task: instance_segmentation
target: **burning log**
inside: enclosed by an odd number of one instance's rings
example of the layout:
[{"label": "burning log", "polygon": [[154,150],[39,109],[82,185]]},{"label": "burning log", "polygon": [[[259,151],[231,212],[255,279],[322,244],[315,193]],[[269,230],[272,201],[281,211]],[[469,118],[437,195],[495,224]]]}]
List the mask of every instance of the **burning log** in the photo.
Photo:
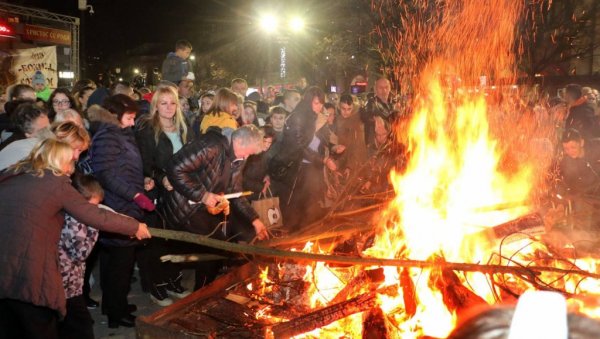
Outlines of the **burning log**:
[{"label": "burning log", "polygon": [[376,303],[376,292],[370,292],[349,300],[323,308],[296,318],[289,321],[278,324],[272,327],[272,331],[275,338],[286,338],[313,330],[322,327],[351,315],[372,309]]},{"label": "burning log", "polygon": [[469,235],[464,239],[468,241],[472,240],[477,241],[481,241],[482,236],[488,239],[502,239],[508,236],[515,235],[521,235],[511,238],[512,241],[516,241],[528,236],[534,236],[543,234],[545,231],[544,221],[539,213],[531,213],[516,219],[493,227],[485,228],[485,230]]},{"label": "burning log", "polygon": [[430,283],[438,289],[439,289],[442,294],[444,303],[449,310],[456,313],[460,318],[461,313],[475,306],[486,304],[486,301],[461,284],[460,280],[454,272],[446,269],[432,271],[430,279]]},{"label": "burning log", "polygon": [[367,312],[366,312],[363,323],[362,338],[367,339],[384,339],[389,338],[388,333],[388,329],[385,316],[381,308],[377,307]]},{"label": "burning log", "polygon": [[377,287],[378,284],[384,281],[385,277],[383,272],[383,268],[376,268],[378,269],[367,270],[363,270],[344,287],[329,303],[331,305],[339,303],[353,296],[361,291],[367,285],[370,291],[374,291]]},{"label": "burning log", "polygon": [[500,239],[515,233],[524,233],[530,235],[535,235],[545,232],[544,222],[541,216],[537,213],[532,213],[511,221],[495,226],[490,229],[496,239]]},{"label": "burning log", "polygon": [[418,298],[416,292],[414,281],[411,279],[409,269],[406,268],[402,270],[400,277],[400,284],[403,290],[403,299],[405,308],[405,312],[410,318],[416,314],[418,302]]}]

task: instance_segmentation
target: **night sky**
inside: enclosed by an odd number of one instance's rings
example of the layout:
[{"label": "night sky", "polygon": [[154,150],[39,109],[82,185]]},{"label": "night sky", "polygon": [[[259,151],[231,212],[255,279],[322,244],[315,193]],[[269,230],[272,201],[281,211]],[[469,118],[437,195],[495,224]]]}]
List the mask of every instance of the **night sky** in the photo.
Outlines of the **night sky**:
[{"label": "night sky", "polygon": [[[140,69],[146,75],[158,70],[168,52],[173,51],[176,40],[185,39],[192,43],[195,57],[194,66],[196,76],[202,79],[216,79],[220,83],[228,78],[239,77],[250,79],[266,78],[279,79],[280,48],[283,43],[287,46],[288,77],[307,76],[316,82],[315,68],[317,45],[327,33],[340,31],[349,32],[354,29],[356,21],[349,20],[350,16],[365,11],[348,4],[362,3],[369,4],[368,0],[349,1],[295,0],[87,0],[88,5],[93,6],[94,14],[78,11],[78,0],[10,0],[10,4],[43,9],[62,14],[79,17],[85,16],[80,27],[80,51],[82,76],[97,80],[101,74],[118,72],[125,80],[133,80],[133,69]],[[279,17],[279,24],[271,35],[260,28],[260,18],[265,14],[272,14]],[[287,24],[293,17],[302,17],[306,26],[301,33],[290,33]]]},{"label": "night sky", "polygon": [[[259,1],[241,0],[87,0],[88,4],[93,6],[94,14],[87,12],[82,36],[85,40],[87,54],[93,55],[99,53],[111,53],[133,48],[145,43],[157,43],[163,45],[167,52],[171,50],[176,40],[185,39],[192,41],[195,50],[202,50],[203,46],[201,39],[202,29],[209,25],[220,32],[231,30],[233,35],[247,31],[247,27],[256,27],[261,12],[270,11],[277,14],[296,13],[317,19],[318,13],[323,13],[324,5],[319,1],[301,1],[297,0],[283,1],[263,0]],[[77,0],[11,0],[10,3],[23,6],[35,7],[67,15],[80,17],[81,13],[77,8]]]},{"label": "night sky", "polygon": [[[200,27],[204,24],[211,23],[226,29],[239,20],[244,9],[242,5],[249,1],[231,0],[224,1],[212,0],[199,1],[191,0],[177,0],[173,1],[159,0],[88,0],[88,4],[93,6],[94,14],[87,12],[82,36],[85,40],[87,55],[96,55],[100,53],[106,55],[134,48],[145,43],[157,43],[163,45],[166,51],[171,50],[176,40],[183,38],[194,42],[196,34],[195,27]],[[36,7],[63,14],[80,17],[81,13],[77,8],[77,0],[19,0],[11,3],[23,6]]]}]

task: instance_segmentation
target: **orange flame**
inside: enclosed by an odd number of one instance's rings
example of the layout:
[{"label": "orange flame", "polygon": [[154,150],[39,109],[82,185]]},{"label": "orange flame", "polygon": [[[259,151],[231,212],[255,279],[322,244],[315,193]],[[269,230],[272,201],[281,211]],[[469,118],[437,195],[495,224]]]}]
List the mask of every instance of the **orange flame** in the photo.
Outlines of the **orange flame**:
[{"label": "orange flame", "polygon": [[[416,59],[421,65],[417,82],[411,85],[418,93],[413,103],[414,113],[406,130],[397,130],[399,139],[406,139],[411,158],[404,173],[392,172],[389,177],[397,194],[386,210],[378,216],[376,222],[379,226],[374,245],[362,254],[382,258],[404,258],[427,260],[440,255],[448,261],[482,263],[490,256],[492,239],[487,239],[485,230],[530,212],[528,204],[537,178],[548,163],[529,156],[520,157],[519,166],[505,166],[506,152],[511,150],[511,142],[524,138],[520,132],[513,128],[510,135],[499,135],[489,121],[506,124],[517,123],[498,118],[501,105],[485,95],[485,88],[471,86],[483,75],[495,82],[499,91],[515,78],[513,49],[516,23],[523,9],[522,2],[510,0],[451,0],[443,2],[445,7],[434,12],[427,1],[415,2],[418,8],[406,12],[420,15],[413,27],[402,16],[404,31],[394,32],[390,42],[397,47],[400,61],[394,68],[398,74],[403,66],[413,68],[405,74],[415,75]],[[385,280],[379,288],[390,288],[397,293],[378,293],[377,302],[395,333],[391,337],[416,338],[421,336],[446,337],[455,326],[457,315],[446,308],[441,293],[429,284],[431,270],[411,269],[406,271],[415,288],[417,302],[415,315],[407,315],[400,272],[397,267],[384,267]],[[312,309],[327,305],[356,273],[354,269],[337,269],[318,263],[307,267],[304,281],[311,284],[307,294]],[[357,314],[298,337],[321,338],[361,337],[362,315]],[[475,293],[489,303],[497,302],[497,291],[490,288],[488,278],[480,273],[471,273],[459,278]],[[561,278],[553,280],[570,293],[596,290],[597,286],[592,279],[574,280]],[[600,306],[590,309],[589,304],[572,302],[570,306],[600,316]],[[591,272],[598,271],[593,260],[577,263]],[[319,252],[310,242],[303,251]],[[534,288],[525,283],[513,281],[523,285],[521,290]],[[417,50],[412,53],[403,46],[414,46]],[[527,249],[532,253],[536,246]]]}]

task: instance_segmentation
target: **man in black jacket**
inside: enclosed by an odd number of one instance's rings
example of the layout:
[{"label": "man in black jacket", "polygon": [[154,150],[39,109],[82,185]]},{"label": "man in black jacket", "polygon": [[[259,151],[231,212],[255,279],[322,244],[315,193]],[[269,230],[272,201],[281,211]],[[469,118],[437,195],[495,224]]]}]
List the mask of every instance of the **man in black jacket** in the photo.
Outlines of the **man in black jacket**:
[{"label": "man in black jacket", "polygon": [[223,213],[214,214],[209,211],[223,201],[221,193],[233,193],[242,191],[241,171],[245,161],[249,155],[258,153],[262,148],[262,137],[256,126],[248,125],[233,131],[231,144],[218,130],[209,129],[206,133],[174,154],[167,168],[167,176],[174,189],[168,193],[162,206],[163,214],[169,224],[184,230],[205,235],[213,233],[212,237],[223,239],[228,239],[234,236],[239,240],[250,241],[255,235],[261,240],[268,237],[265,227],[245,197],[231,200],[231,212],[226,227],[212,233],[224,219]]},{"label": "man in black jacket", "polygon": [[378,79],[375,84],[375,96],[369,99],[365,107],[361,112],[361,118],[365,127],[365,144],[369,145],[375,142],[375,119],[381,119],[391,125],[397,117],[398,111],[390,97],[391,89],[391,82],[386,78],[383,77]]},{"label": "man in black jacket", "polygon": [[565,121],[565,130],[574,129],[580,133],[584,140],[588,140],[600,137],[600,126],[596,117],[593,105],[588,102],[586,97],[582,93],[582,86],[575,84],[570,84],[565,87],[565,98],[569,107],[568,114]]}]

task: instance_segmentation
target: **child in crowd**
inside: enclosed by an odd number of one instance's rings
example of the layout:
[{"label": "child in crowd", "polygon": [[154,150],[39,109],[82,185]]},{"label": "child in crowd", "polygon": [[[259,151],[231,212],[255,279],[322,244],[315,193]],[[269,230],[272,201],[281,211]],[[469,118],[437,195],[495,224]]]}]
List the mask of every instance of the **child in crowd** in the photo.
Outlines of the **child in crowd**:
[{"label": "child in crowd", "polygon": [[36,93],[36,97],[46,102],[48,101],[51,94],[52,90],[46,83],[46,79],[43,73],[39,70],[34,73],[32,80],[32,86]]},{"label": "child in crowd", "polygon": [[[84,276],[87,256],[91,253],[97,240],[99,231],[78,221],[72,215],[66,214],[59,244],[59,263],[65,292],[67,299],[67,312],[66,316],[59,326],[59,333],[61,338],[94,338],[93,327],[93,321],[89,312],[83,292]],[[75,174],[72,179],[72,185],[92,204],[97,205],[104,199],[104,191],[98,182],[91,175]],[[107,208],[106,206],[100,205],[100,207]]]}]

